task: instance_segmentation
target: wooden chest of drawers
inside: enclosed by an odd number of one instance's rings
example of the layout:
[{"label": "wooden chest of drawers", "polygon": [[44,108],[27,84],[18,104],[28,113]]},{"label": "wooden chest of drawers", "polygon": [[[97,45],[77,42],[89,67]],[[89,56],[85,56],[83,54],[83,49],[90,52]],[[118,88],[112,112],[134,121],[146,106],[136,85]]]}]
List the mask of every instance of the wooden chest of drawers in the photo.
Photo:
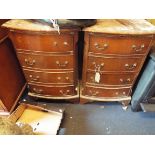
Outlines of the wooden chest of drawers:
[{"label": "wooden chest of drawers", "polygon": [[145,60],[151,46],[154,32],[155,32],[154,27],[144,20],[101,20],[94,26],[89,27],[84,29],[85,33],[85,42],[83,64],[83,71],[80,98],[81,96],[81,103],[85,103],[89,100],[106,101],[121,101],[124,105],[128,104],[131,98],[132,88]]},{"label": "wooden chest of drawers", "polygon": [[9,35],[14,45],[18,59],[21,65],[28,84],[29,91],[29,95],[42,98],[57,99],[70,99],[79,98],[78,87],[78,71],[77,67],[78,63],[77,54],[77,45],[76,45],[78,38],[78,29],[61,29],[60,34],[55,30],[51,26],[33,22],[30,20],[12,20],[2,25],[10,29]]}]

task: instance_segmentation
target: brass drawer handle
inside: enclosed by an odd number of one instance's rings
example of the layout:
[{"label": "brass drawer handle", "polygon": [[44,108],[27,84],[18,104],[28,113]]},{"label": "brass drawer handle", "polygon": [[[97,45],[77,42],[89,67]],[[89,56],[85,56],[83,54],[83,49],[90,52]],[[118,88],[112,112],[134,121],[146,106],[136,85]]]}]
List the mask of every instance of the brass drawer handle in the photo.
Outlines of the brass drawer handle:
[{"label": "brass drawer handle", "polygon": [[[126,95],[126,94],[125,90],[123,93],[122,91],[122,95]],[[121,96],[121,93],[120,95],[117,91],[115,94]]]},{"label": "brass drawer handle", "polygon": [[91,76],[90,79],[93,83],[94,82],[94,78],[95,77]]},{"label": "brass drawer handle", "polygon": [[26,59],[24,60],[26,64],[30,66],[34,66],[35,62],[35,60]]},{"label": "brass drawer handle", "polygon": [[105,50],[108,46],[108,44],[106,43],[103,44],[103,47],[100,47],[98,43],[95,43],[94,45],[97,50]]},{"label": "brass drawer handle", "polygon": [[33,91],[38,94],[42,93],[43,91],[44,90],[40,89],[33,88]]},{"label": "brass drawer handle", "polygon": [[[59,80],[63,79],[61,77],[57,77],[58,81]],[[69,80],[69,77],[65,77],[66,80]]]},{"label": "brass drawer handle", "polygon": [[92,62],[92,64],[96,67],[103,67],[104,65],[104,63],[98,64],[98,66],[96,62]]},{"label": "brass drawer handle", "polygon": [[121,78],[120,81],[120,82],[125,84],[131,81],[131,79],[129,78],[125,79],[125,80]]},{"label": "brass drawer handle", "polygon": [[67,61],[63,62],[65,63],[61,63],[58,61],[56,61],[56,64],[60,67],[66,67],[69,62]]},{"label": "brass drawer handle", "polygon": [[93,92],[92,90],[89,90],[89,93],[93,96],[95,96],[99,94],[99,92],[98,91],[94,92],[96,91]]},{"label": "brass drawer handle", "polygon": [[139,46],[133,45],[132,44],[132,49],[136,51],[137,52],[142,51],[145,46],[144,44],[143,44]]},{"label": "brass drawer handle", "polygon": [[70,91],[71,90],[65,90],[67,91],[60,90],[59,92],[64,96],[65,96],[69,95]]},{"label": "brass drawer handle", "polygon": [[114,94],[118,95],[120,93],[117,92]]},{"label": "brass drawer handle", "polygon": [[61,77],[57,77],[58,80],[61,80]]},{"label": "brass drawer handle", "polygon": [[69,77],[65,77],[66,80],[69,80]]},{"label": "brass drawer handle", "polygon": [[59,44],[57,42],[53,42],[53,45],[56,46]]},{"label": "brass drawer handle", "polygon": [[129,64],[125,64],[125,67],[130,70],[134,69],[135,67],[136,69],[137,63],[135,63],[130,65]]},{"label": "brass drawer handle", "polygon": [[29,77],[30,77],[32,81],[38,81],[40,77],[39,76],[33,77],[33,75],[29,75]]},{"label": "brass drawer handle", "polygon": [[93,66],[94,64],[95,70],[95,71],[99,71],[100,73],[101,68],[105,67],[104,66],[104,63],[97,64],[96,62],[92,62]]},{"label": "brass drawer handle", "polygon": [[63,44],[66,46],[68,45],[68,42],[65,41]]},{"label": "brass drawer handle", "polygon": [[125,90],[122,94],[125,95],[126,95],[126,94]]}]

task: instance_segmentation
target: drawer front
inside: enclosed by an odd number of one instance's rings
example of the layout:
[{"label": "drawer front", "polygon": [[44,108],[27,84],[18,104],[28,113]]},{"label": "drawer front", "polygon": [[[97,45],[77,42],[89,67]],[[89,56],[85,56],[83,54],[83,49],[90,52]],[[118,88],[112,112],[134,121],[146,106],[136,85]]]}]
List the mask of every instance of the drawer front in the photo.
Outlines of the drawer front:
[{"label": "drawer front", "polygon": [[49,34],[44,35],[34,34],[30,34],[14,33],[13,40],[14,44],[17,50],[18,49],[24,49],[37,51],[52,52],[58,52],[73,51],[74,43],[73,44],[74,39],[74,35],[68,34],[53,34],[49,35]]},{"label": "drawer front", "polygon": [[152,36],[131,37],[125,36],[121,37],[117,36],[113,36],[109,37],[96,35],[90,35],[89,48],[89,52],[93,52],[99,54],[120,54],[124,55],[135,54],[145,54],[148,50],[149,45],[152,38]]},{"label": "drawer front", "polygon": [[99,73],[91,72],[87,72],[87,83],[93,84],[104,85],[132,85],[137,75],[132,73],[128,74],[130,73],[108,73],[100,72],[99,75],[100,73],[100,77],[98,80],[97,75]]},{"label": "drawer front", "polygon": [[44,95],[56,97],[64,97],[76,95],[75,87],[73,86],[53,86],[37,85],[30,83],[29,84],[29,90],[32,94],[33,93],[40,95]]},{"label": "drawer front", "polygon": [[95,97],[128,97],[130,95],[131,91],[131,89],[129,88],[113,88],[107,89],[109,88],[94,87],[86,86],[82,92],[83,95]]},{"label": "drawer front", "polygon": [[143,63],[144,58],[142,57],[97,57],[89,56],[88,61],[88,69],[94,70],[107,71],[132,71],[137,72],[141,68],[141,64]]},{"label": "drawer front", "polygon": [[19,59],[21,65],[26,68],[43,69],[49,70],[52,69],[61,69],[59,70],[65,69],[69,69],[73,70],[74,66],[73,60],[74,56],[75,55],[50,55],[38,54],[30,53],[32,54],[22,53],[17,53],[17,55]]},{"label": "drawer front", "polygon": [[24,69],[24,73],[26,78],[28,82],[43,83],[49,83],[64,84],[73,84],[74,82],[74,72],[70,71],[72,72],[49,72],[35,71]]}]

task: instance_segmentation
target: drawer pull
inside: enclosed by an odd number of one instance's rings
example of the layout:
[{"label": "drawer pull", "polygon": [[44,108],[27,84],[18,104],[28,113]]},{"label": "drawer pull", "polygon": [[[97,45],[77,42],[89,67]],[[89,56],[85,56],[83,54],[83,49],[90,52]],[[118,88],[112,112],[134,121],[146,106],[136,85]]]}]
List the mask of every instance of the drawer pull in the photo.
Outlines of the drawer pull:
[{"label": "drawer pull", "polygon": [[123,92],[123,95],[126,95],[126,92]]},{"label": "drawer pull", "polygon": [[61,63],[58,61],[56,61],[56,64],[60,67],[66,67],[69,62],[67,61],[63,62],[65,63]]},{"label": "drawer pull", "polygon": [[103,68],[104,67],[104,63],[98,64],[95,63],[97,62],[92,62],[93,66],[94,64],[95,70],[96,71],[100,71],[102,67]]},{"label": "drawer pull", "polygon": [[[61,80],[61,77],[57,77],[58,80]],[[65,77],[66,80],[69,80],[69,77]]]},{"label": "drawer pull", "polygon": [[61,77],[57,77],[58,80],[61,80]]},{"label": "drawer pull", "polygon": [[107,43],[103,44],[103,47],[100,47],[98,43],[95,43],[94,45],[96,49],[101,50],[105,50],[108,46],[108,44]]},{"label": "drawer pull", "polygon": [[117,92],[114,94],[118,95],[120,93]]},{"label": "drawer pull", "polygon": [[40,77],[38,76],[34,77],[31,75],[28,76],[30,77],[32,81],[38,81]]},{"label": "drawer pull", "polygon": [[94,82],[94,78],[95,77],[91,76],[90,79],[93,83]]},{"label": "drawer pull", "polygon": [[35,64],[35,60],[25,59],[25,63],[30,66],[33,66]]},{"label": "drawer pull", "polygon": [[44,90],[40,89],[33,88],[33,90],[34,92],[39,94],[43,92],[43,91]]},{"label": "drawer pull", "polygon": [[65,92],[62,90],[58,91],[64,96],[67,96],[70,92],[70,90],[66,90]]},{"label": "drawer pull", "polygon": [[89,90],[89,93],[93,96],[95,96],[99,94],[99,92],[98,91],[94,92],[91,90]]},{"label": "drawer pull", "polygon": [[[126,94],[125,90],[123,93],[122,91],[122,95],[126,95]],[[117,91],[115,94],[121,96],[121,93],[120,95]]]},{"label": "drawer pull", "polygon": [[62,43],[67,46],[69,44],[66,42]]},{"label": "drawer pull", "polygon": [[143,44],[139,46],[133,45],[132,44],[132,49],[136,51],[137,52],[142,51],[145,46],[144,44]]},{"label": "drawer pull", "polygon": [[56,46],[59,44],[57,42],[53,42],[53,45]]},{"label": "drawer pull", "polygon": [[131,79],[129,78],[125,80],[121,78],[120,81],[120,82],[125,84],[126,83],[127,83],[131,81]]},{"label": "drawer pull", "polygon": [[69,80],[69,77],[65,77],[66,80]]},{"label": "drawer pull", "polygon": [[103,67],[104,65],[104,63],[98,64],[97,66],[96,62],[92,62],[92,64],[96,67]]},{"label": "drawer pull", "polygon": [[130,70],[134,69],[135,67],[136,69],[137,64],[135,63],[130,65],[129,64],[125,64],[125,67]]},{"label": "drawer pull", "polygon": [[70,32],[71,35],[75,34],[73,33],[75,32]]}]

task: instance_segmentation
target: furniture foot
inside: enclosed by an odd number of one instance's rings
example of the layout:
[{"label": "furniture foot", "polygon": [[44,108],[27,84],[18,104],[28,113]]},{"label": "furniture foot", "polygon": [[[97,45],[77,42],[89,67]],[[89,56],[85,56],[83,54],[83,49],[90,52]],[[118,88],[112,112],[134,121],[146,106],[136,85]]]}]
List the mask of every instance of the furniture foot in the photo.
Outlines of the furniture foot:
[{"label": "furniture foot", "polygon": [[124,100],[126,101],[122,101],[122,105],[124,106],[128,106],[130,102],[130,100]]},{"label": "furniture foot", "polygon": [[80,98],[80,104],[85,104],[90,101],[87,99]]},{"label": "furniture foot", "polygon": [[69,101],[74,104],[79,104],[80,100],[79,98],[74,98],[76,99],[70,99]]},{"label": "furniture foot", "polygon": [[123,104],[122,109],[126,111],[128,108],[128,106],[130,102],[130,100],[125,100],[127,101],[122,101],[122,106]]}]

